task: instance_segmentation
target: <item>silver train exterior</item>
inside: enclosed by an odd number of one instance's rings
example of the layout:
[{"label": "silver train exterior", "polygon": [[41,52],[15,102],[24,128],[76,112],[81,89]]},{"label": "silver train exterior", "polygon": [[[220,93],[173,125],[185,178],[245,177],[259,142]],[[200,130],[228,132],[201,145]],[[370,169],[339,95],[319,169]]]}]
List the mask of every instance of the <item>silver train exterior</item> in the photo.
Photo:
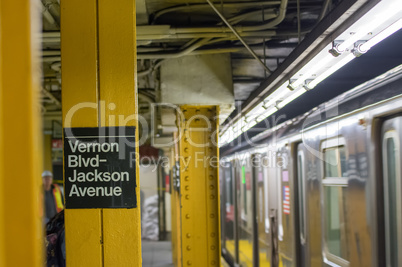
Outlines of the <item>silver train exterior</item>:
[{"label": "silver train exterior", "polygon": [[253,145],[248,144],[221,157],[220,181],[221,185],[222,253],[225,259],[234,266],[262,266],[281,267],[298,266],[305,267],[332,266],[393,267],[402,266],[402,182],[401,178],[402,136],[402,65],[341,95],[306,114],[253,137]]}]

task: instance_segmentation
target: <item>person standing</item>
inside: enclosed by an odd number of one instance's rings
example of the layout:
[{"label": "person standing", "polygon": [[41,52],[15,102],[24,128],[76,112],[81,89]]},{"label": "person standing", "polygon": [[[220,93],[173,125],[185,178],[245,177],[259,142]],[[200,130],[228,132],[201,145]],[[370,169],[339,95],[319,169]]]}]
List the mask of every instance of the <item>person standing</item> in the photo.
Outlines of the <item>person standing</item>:
[{"label": "person standing", "polygon": [[44,212],[45,210],[44,218],[44,222],[46,223],[53,217],[58,213],[63,210],[64,206],[64,201],[62,193],[60,188],[57,184],[53,184],[53,176],[52,172],[48,171],[44,171],[42,174],[43,185],[44,191]]}]

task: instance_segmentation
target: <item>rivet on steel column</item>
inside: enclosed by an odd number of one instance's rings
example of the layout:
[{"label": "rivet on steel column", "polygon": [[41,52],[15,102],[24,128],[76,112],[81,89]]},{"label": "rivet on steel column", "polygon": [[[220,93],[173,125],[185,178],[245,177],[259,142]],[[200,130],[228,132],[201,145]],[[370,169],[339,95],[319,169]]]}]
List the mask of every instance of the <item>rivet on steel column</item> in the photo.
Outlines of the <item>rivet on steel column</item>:
[{"label": "rivet on steel column", "polygon": [[183,118],[176,120],[181,122],[179,129],[182,137],[179,143],[181,178],[182,176],[181,185],[185,193],[181,195],[181,214],[183,214],[181,222],[181,232],[184,233],[182,237],[182,261],[185,265],[201,267],[214,265],[220,261],[220,241],[218,237],[220,232],[219,200],[218,167],[218,153],[217,144],[213,143],[212,140],[217,140],[218,134],[218,122],[215,117],[219,112],[217,106],[182,106],[181,109]]}]

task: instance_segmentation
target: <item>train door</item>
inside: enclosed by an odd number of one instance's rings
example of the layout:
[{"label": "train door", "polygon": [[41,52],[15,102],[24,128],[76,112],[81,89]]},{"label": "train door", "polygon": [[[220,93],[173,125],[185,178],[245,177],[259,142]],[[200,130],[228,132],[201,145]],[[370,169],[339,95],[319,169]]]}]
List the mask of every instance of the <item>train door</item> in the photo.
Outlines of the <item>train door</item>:
[{"label": "train door", "polygon": [[237,192],[238,208],[237,225],[238,241],[237,239],[239,265],[242,267],[252,267],[253,265],[254,252],[253,247],[253,223],[252,198],[252,170],[249,157],[239,160],[238,176],[239,180],[238,183]]},{"label": "train door", "polygon": [[255,254],[255,259],[256,263],[255,266],[265,267],[270,266],[269,259],[270,261],[270,245],[268,236],[269,230],[269,216],[268,185],[267,168],[266,170],[267,163],[267,159],[266,155],[256,154],[258,155],[254,155],[254,160],[253,164],[254,172],[254,185],[255,197],[254,199],[255,203],[255,212],[256,216],[255,229],[255,245],[256,249]]},{"label": "train door", "polygon": [[350,242],[347,234],[349,230],[349,221],[347,216],[349,207],[347,195],[348,189],[348,182],[346,165],[347,161],[347,155],[346,142],[342,137],[329,139],[321,143],[321,147],[323,155],[323,166],[322,193],[322,203],[323,227],[324,231],[323,238],[323,260],[326,266],[336,266],[349,267]]},{"label": "train door", "polygon": [[297,145],[296,168],[296,173],[298,193],[297,203],[298,205],[298,210],[296,218],[296,223],[298,231],[298,235],[296,237],[296,249],[298,253],[298,266],[303,267],[308,267],[309,263],[307,262],[308,258],[308,250],[307,243],[308,245],[307,234],[307,228],[306,191],[306,165],[304,145],[301,143]]},{"label": "train door", "polygon": [[290,151],[288,144],[286,144],[277,151],[277,166],[278,192],[278,229],[279,251],[279,265],[285,267],[295,266],[294,249],[293,245],[295,241],[294,234],[294,220],[295,208],[293,205],[293,182],[290,178],[292,175]]},{"label": "train door", "polygon": [[279,214],[278,207],[279,203],[278,199],[279,191],[280,184],[277,178],[277,170],[276,165],[277,163],[276,152],[274,149],[270,149],[264,161],[264,172],[265,188],[267,199],[267,206],[266,231],[268,238],[269,249],[270,267],[279,267],[279,236],[278,232],[279,228]]},{"label": "train door", "polygon": [[229,162],[225,162],[221,169],[222,180],[221,189],[221,200],[222,204],[221,208],[222,212],[221,211],[222,216],[221,220],[222,228],[222,248],[225,256],[229,258],[229,261],[234,262],[236,253],[235,244],[235,212],[234,197],[235,181],[232,169],[232,164]]},{"label": "train door", "polygon": [[385,235],[386,267],[402,266],[402,253],[400,253],[402,249],[402,200],[401,196],[402,192],[401,169],[401,158],[402,121],[402,117],[398,117],[385,121],[382,128],[382,149],[383,167],[384,187]]}]

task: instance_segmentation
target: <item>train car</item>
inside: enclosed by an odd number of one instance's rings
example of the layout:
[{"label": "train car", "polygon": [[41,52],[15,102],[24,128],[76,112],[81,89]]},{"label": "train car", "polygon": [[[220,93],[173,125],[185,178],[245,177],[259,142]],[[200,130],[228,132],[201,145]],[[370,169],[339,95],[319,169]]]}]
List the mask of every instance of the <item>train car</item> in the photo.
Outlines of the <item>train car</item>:
[{"label": "train car", "polygon": [[402,186],[401,173],[402,103],[402,65],[374,79],[361,85],[298,117],[267,130],[251,139],[252,143],[221,157],[222,237],[222,255],[233,266],[307,267],[330,266],[334,267],[359,266],[397,267],[402,265]]}]

